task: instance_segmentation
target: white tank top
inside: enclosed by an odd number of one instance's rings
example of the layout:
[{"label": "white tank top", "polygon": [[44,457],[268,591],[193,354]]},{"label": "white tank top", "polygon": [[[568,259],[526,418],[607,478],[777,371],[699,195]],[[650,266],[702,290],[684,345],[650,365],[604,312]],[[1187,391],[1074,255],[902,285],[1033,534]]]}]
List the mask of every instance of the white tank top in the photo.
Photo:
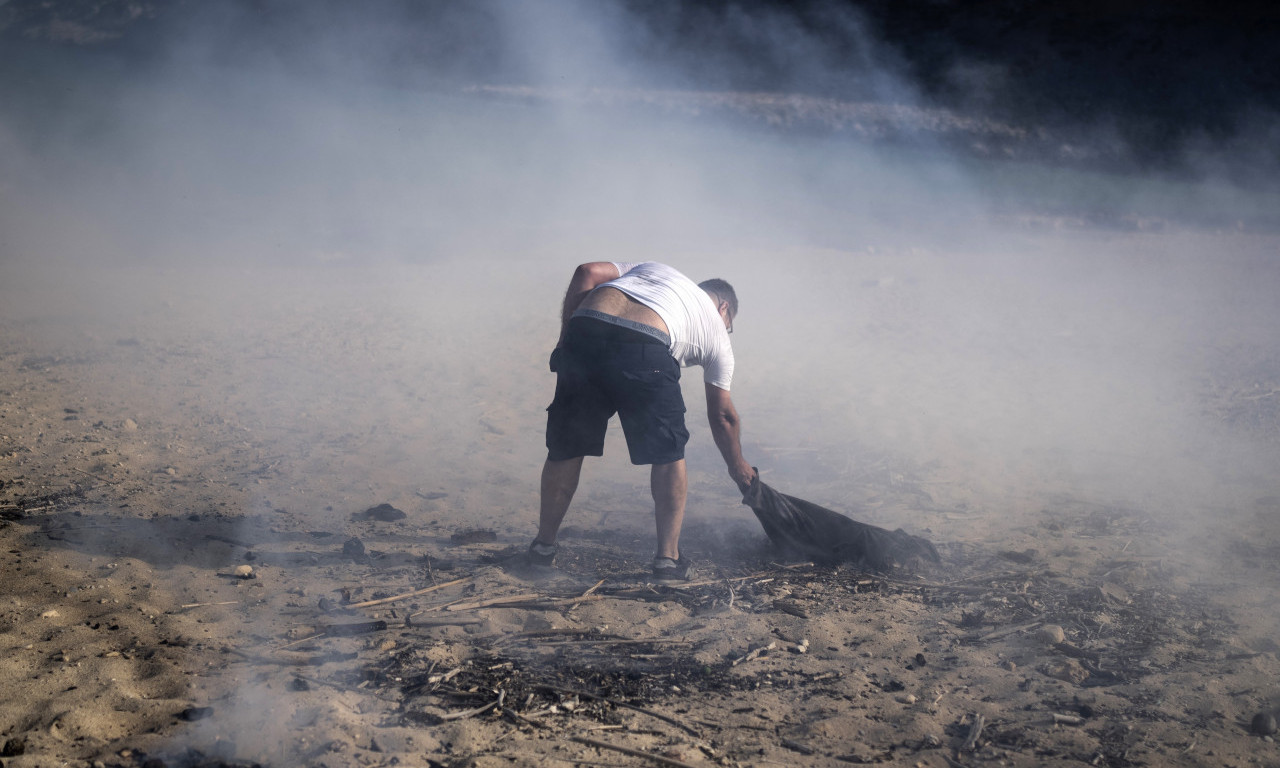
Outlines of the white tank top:
[{"label": "white tank top", "polygon": [[621,276],[603,285],[617,289],[655,311],[666,324],[671,340],[669,351],[682,367],[698,365],[704,368],[704,381],[724,390],[729,391],[734,368],[734,358],[729,336],[713,299],[694,282],[672,267],[656,262],[634,263],[614,262]]}]

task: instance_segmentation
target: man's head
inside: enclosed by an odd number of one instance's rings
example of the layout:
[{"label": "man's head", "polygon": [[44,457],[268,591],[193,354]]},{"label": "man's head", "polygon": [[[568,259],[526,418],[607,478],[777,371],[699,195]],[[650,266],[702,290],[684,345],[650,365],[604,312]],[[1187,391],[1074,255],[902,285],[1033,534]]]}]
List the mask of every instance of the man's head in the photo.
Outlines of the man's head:
[{"label": "man's head", "polygon": [[734,319],[738,312],[738,301],[734,289],[727,281],[717,278],[712,278],[699,283],[699,287],[709,294],[715,303],[718,311],[724,320],[727,330],[731,333]]}]

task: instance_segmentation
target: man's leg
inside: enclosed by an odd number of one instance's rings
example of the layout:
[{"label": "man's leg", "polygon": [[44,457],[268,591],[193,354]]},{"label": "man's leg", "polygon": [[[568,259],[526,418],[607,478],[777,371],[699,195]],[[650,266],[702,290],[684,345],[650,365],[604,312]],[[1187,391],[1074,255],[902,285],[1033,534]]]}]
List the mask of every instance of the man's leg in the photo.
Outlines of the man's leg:
[{"label": "man's leg", "polygon": [[583,461],[583,456],[566,460],[554,461],[549,459],[545,462],[541,479],[541,500],[539,530],[536,540],[546,545],[555,544],[558,530],[567,511],[578,484]]},{"label": "man's leg", "polygon": [[674,559],[679,558],[679,541],[685,508],[687,491],[687,480],[685,459],[673,462],[653,465],[651,471],[651,489],[655,504],[655,516],[657,531],[657,557],[666,557]]}]

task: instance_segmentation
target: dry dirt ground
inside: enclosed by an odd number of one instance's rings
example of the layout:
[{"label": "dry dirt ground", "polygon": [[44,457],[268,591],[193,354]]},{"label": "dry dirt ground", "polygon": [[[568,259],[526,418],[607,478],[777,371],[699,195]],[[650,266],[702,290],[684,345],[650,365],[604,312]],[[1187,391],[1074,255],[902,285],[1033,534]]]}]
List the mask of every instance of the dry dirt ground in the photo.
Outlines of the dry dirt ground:
[{"label": "dry dirt ground", "polygon": [[[739,322],[737,400],[746,420],[747,454],[778,488],[937,542],[944,564],[882,575],[780,560],[734,493],[693,405],[689,515],[683,547],[699,566],[689,585],[654,585],[645,577],[653,533],[645,476],[626,465],[619,435],[589,468],[567,525],[558,572],[543,578],[510,565],[533,533],[555,302],[574,260],[514,262],[484,277],[461,262],[373,267],[122,269],[64,274],[9,268],[0,313],[0,762],[5,766],[371,765],[530,766],[585,765],[1223,766],[1280,765],[1276,743],[1250,731],[1253,718],[1280,704],[1275,563],[1280,551],[1280,489],[1273,471],[1280,375],[1270,330],[1245,325],[1225,342],[1220,324],[1180,326],[1196,294],[1215,307],[1253,307],[1272,283],[1217,285],[1194,273],[1158,297],[1124,287],[1051,306],[1033,295],[1012,305],[1004,272],[967,273],[928,253],[780,254],[844,270],[824,291],[847,291],[851,308],[832,329],[857,365],[837,375],[800,347],[787,348],[783,320]],[[1062,236],[1066,250],[1166,254],[1176,234]],[[1275,254],[1275,241],[1189,234],[1195,252]],[[1146,378],[1084,376],[1100,360],[1156,371]],[[1094,417],[1042,408],[1074,387]],[[475,308],[493,283],[514,298],[485,313]],[[744,297],[743,321],[771,313]]]}]

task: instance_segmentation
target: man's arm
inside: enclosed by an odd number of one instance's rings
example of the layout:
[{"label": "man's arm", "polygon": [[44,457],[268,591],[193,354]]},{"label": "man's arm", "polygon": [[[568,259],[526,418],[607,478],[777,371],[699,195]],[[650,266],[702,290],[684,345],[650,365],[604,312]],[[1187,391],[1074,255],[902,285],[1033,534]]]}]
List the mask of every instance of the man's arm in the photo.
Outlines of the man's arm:
[{"label": "man's arm", "polygon": [[579,265],[574,272],[564,299],[561,318],[561,332],[556,346],[559,347],[563,341],[564,331],[569,319],[588,293],[598,286],[620,277],[618,269],[612,262],[592,262]]},{"label": "man's arm", "polygon": [[705,384],[708,418],[714,440],[726,463],[730,476],[742,490],[749,486],[754,476],[754,471],[749,463],[742,456],[740,440],[740,420],[728,391],[709,383]]}]

